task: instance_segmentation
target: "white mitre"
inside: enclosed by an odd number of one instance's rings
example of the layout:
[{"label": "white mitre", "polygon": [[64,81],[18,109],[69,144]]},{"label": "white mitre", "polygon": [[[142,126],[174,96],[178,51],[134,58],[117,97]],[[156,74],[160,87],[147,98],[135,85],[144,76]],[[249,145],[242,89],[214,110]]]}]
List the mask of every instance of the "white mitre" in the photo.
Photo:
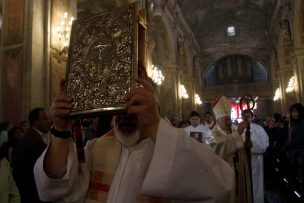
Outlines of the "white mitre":
[{"label": "white mitre", "polygon": [[215,104],[213,108],[213,111],[216,118],[217,119],[224,116],[229,116],[230,118],[231,114],[231,103],[230,101],[227,97],[223,96],[215,103]]}]

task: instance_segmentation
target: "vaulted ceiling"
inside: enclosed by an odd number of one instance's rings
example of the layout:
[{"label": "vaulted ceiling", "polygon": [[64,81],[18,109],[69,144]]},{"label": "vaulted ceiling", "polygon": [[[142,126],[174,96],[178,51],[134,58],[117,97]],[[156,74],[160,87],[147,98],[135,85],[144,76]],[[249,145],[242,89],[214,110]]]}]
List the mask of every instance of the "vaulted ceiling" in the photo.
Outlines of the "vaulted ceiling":
[{"label": "vaulted ceiling", "polygon": [[278,0],[193,0],[189,1],[181,0],[177,0],[178,3],[187,22],[195,35],[197,40],[202,48],[204,46],[205,38],[209,35],[216,31],[218,31],[219,27],[223,27],[231,25],[237,23],[248,27],[249,32],[254,32],[254,35],[268,35],[270,27],[272,17],[277,1]]}]

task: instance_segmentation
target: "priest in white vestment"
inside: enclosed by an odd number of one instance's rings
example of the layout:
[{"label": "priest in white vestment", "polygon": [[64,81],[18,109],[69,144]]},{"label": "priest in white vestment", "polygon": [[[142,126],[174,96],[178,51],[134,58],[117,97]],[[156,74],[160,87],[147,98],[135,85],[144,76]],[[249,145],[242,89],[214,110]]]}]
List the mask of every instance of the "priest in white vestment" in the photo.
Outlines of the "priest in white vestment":
[{"label": "priest in white vestment", "polygon": [[263,159],[263,154],[266,150],[269,145],[269,138],[264,128],[252,122],[253,118],[253,114],[250,109],[249,111],[248,109],[242,112],[242,116],[243,120],[239,125],[239,126],[243,125],[247,126],[245,131],[244,129],[242,135],[245,139],[245,135],[246,129],[250,131],[250,139],[252,143],[251,154],[252,179],[253,196],[254,202],[255,203],[264,203],[264,182]]},{"label": "priest in white vestment", "polygon": [[45,201],[76,203],[86,202],[91,203],[103,202],[114,203],[157,202],[196,203],[226,203],[229,198],[234,187],[234,174],[230,166],[213,152],[209,146],[199,143],[187,136],[184,130],[173,127],[160,118],[158,104],[153,87],[147,80],[136,80],[140,86],[134,89],[125,96],[127,110],[127,114],[116,116],[113,130],[100,138],[88,142],[85,151],[86,158],[84,162],[78,162],[75,146],[69,134],[72,128],[72,121],[63,119],[62,115],[68,114],[73,106],[73,99],[62,93],[55,98],[50,110],[50,115],[53,121],[52,136],[47,148],[36,162],[34,169],[35,178],[40,198]]}]

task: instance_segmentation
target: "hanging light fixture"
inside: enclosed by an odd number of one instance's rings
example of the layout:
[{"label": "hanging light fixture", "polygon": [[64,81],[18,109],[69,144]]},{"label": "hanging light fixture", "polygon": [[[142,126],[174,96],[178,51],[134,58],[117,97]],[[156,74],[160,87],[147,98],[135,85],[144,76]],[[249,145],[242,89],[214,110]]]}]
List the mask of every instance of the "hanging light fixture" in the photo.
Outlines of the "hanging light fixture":
[{"label": "hanging light fixture", "polygon": [[188,97],[187,91],[184,85],[182,84],[180,84],[179,87],[179,94],[180,98],[183,98],[188,99],[189,95]]},{"label": "hanging light fixture", "polygon": [[195,94],[195,104],[197,105],[201,105],[202,103],[202,102],[199,95],[197,94]]},{"label": "hanging light fixture", "polygon": [[277,100],[281,99],[281,89],[279,88],[277,88],[275,92],[275,94],[273,100],[273,101],[277,101]]},{"label": "hanging light fixture", "polygon": [[66,12],[64,12],[63,18],[60,23],[56,30],[58,32],[56,32],[58,40],[58,47],[60,51],[62,51],[69,46],[70,37],[72,22],[74,21],[74,17],[70,17],[70,19],[68,19],[68,13]]},{"label": "hanging light fixture", "polygon": [[164,77],[161,70],[159,70],[157,66],[152,65],[152,76],[151,74],[152,79],[156,84],[160,86],[163,82],[164,81]]},{"label": "hanging light fixture", "polygon": [[293,75],[289,80],[288,85],[286,89],[286,92],[289,93],[294,91],[295,89],[295,79]]}]

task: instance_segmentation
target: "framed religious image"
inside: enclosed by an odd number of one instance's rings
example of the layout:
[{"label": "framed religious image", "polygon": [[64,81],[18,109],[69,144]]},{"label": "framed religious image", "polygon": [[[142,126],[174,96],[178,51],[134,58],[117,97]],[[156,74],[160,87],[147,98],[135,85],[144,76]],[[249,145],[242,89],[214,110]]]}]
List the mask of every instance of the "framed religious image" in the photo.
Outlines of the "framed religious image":
[{"label": "framed religious image", "polygon": [[138,65],[139,29],[138,5],[136,3],[123,7],[119,7],[91,17],[77,20],[73,22],[71,36],[66,74],[65,93],[74,98],[74,106],[69,116],[77,116],[81,117],[86,116],[90,116],[91,114],[124,111],[125,107],[124,95],[132,89],[135,85],[134,79],[138,74]]},{"label": "framed religious image", "polygon": [[195,139],[201,143],[203,142],[203,136],[202,132],[192,132],[191,130],[190,134],[190,138],[191,137]]}]

